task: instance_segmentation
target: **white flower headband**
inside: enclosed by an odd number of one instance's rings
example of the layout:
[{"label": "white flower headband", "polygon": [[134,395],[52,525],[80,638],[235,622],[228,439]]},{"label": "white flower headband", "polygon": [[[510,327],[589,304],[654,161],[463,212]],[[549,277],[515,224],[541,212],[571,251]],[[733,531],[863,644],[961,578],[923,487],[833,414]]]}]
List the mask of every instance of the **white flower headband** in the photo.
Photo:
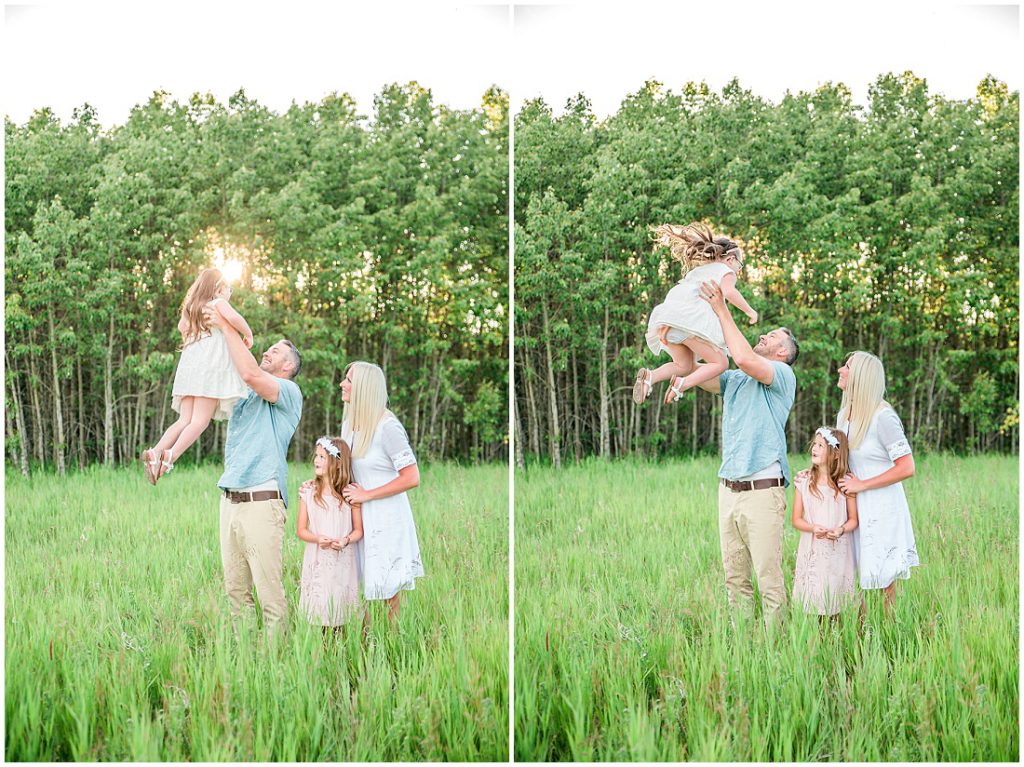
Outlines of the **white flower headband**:
[{"label": "white flower headband", "polygon": [[335,458],[341,458],[341,451],[328,437],[324,436],[317,439],[316,445],[323,448],[328,453]]},{"label": "white flower headband", "polygon": [[824,427],[821,427],[816,430],[816,434],[821,436],[832,448],[839,448],[839,441],[832,432],[832,430]]}]

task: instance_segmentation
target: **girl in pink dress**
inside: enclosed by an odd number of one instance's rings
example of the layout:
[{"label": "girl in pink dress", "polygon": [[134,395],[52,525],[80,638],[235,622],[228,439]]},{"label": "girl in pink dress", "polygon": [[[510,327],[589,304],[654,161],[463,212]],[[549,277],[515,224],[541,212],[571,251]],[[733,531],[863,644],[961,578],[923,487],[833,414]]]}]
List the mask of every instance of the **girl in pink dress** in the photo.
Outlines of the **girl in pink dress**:
[{"label": "girl in pink dress", "polygon": [[826,427],[817,429],[811,448],[812,468],[797,473],[794,479],[795,492],[792,525],[802,533],[797,555],[793,601],[802,605],[806,612],[823,616],[836,615],[853,596],[855,571],[851,532],[858,526],[856,501],[854,497],[844,495],[837,484],[848,472],[848,445],[845,433]]},{"label": "girl in pink dress", "polygon": [[358,572],[355,547],[350,545],[363,537],[361,505],[347,503],[342,496],[342,489],[352,481],[352,465],[350,449],[345,441],[339,438],[322,437],[317,440],[314,461],[315,478],[304,483],[299,487],[298,537],[307,543],[303,561],[300,592],[300,605],[311,624],[323,626],[325,635],[329,627],[337,628],[343,625],[358,608]]}]

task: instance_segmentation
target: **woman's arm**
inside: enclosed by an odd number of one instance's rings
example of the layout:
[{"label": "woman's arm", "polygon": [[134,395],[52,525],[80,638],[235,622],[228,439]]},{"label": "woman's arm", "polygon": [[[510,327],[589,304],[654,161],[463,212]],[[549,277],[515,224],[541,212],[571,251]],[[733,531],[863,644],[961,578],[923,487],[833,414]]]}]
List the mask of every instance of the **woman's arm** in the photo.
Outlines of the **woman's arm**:
[{"label": "woman's arm", "polygon": [[228,301],[222,299],[214,304],[217,310],[224,318],[243,338],[247,348],[251,348],[253,344],[253,334],[251,329],[246,320],[230,305]]},{"label": "woman's arm", "polygon": [[757,323],[758,313],[751,308],[749,304],[736,287],[736,275],[731,272],[722,277],[720,285],[721,286],[724,299],[741,310],[750,320],[751,324]]},{"label": "woman's arm", "polygon": [[399,476],[387,483],[376,488],[370,489],[363,488],[357,483],[353,483],[346,486],[343,492],[346,500],[351,504],[359,504],[369,501],[390,497],[412,489],[419,485],[419,473],[417,464],[412,464],[399,470]]},{"label": "woman's arm", "polygon": [[893,467],[878,475],[867,479],[861,479],[852,474],[848,474],[838,482],[841,488],[846,495],[854,495],[863,491],[876,489],[892,485],[914,476],[916,468],[912,454],[907,454],[896,459]]}]

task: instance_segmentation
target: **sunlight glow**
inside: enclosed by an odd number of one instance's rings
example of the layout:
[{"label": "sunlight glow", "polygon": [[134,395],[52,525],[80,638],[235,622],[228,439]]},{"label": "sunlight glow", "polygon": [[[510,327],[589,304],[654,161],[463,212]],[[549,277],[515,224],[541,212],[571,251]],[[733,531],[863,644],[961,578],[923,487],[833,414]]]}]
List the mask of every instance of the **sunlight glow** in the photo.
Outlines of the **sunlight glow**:
[{"label": "sunlight glow", "polygon": [[233,285],[237,284],[242,275],[244,267],[243,262],[232,258],[226,258],[224,248],[220,247],[215,247],[213,255],[213,266],[221,271],[228,282]]}]

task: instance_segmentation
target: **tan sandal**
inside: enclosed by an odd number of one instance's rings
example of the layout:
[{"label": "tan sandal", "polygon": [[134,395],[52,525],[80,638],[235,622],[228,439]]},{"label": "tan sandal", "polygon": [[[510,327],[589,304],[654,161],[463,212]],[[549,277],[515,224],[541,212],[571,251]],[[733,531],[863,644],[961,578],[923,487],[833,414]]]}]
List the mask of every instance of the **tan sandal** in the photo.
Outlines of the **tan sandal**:
[{"label": "tan sandal", "polygon": [[681,388],[683,385],[685,380],[683,376],[676,376],[671,379],[670,383],[670,387],[665,396],[664,404],[672,404],[678,402],[679,400],[686,391]]},{"label": "tan sandal", "polygon": [[650,381],[651,375],[651,370],[642,367],[637,373],[632,392],[633,401],[637,404],[643,404],[652,391],[653,385]]},{"label": "tan sandal", "polygon": [[158,476],[160,461],[154,449],[147,449],[142,452],[141,459],[144,465],[145,476],[147,480],[151,485],[156,485]]},{"label": "tan sandal", "polygon": [[168,449],[161,452],[160,466],[157,476],[157,480],[174,469],[173,453],[172,450]]}]

